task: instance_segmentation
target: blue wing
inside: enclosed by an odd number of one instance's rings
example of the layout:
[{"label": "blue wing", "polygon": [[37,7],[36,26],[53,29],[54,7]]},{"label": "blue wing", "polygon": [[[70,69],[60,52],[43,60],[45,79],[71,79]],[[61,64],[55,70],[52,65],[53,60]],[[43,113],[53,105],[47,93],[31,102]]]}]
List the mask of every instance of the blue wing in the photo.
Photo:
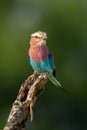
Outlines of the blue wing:
[{"label": "blue wing", "polygon": [[29,64],[31,62],[30,57],[28,54],[28,58]]},{"label": "blue wing", "polygon": [[42,62],[41,63],[41,67],[44,68],[45,72],[52,72],[55,77],[56,75],[55,66],[53,58],[51,53],[49,53],[48,58]]},{"label": "blue wing", "polygon": [[49,62],[53,70],[53,74],[55,78],[56,76],[56,70],[54,62],[53,57],[51,53],[49,53],[48,58],[49,58]]},{"label": "blue wing", "polygon": [[50,52],[48,56],[49,62],[49,63],[52,69],[55,69],[55,66],[53,58],[51,53]]}]

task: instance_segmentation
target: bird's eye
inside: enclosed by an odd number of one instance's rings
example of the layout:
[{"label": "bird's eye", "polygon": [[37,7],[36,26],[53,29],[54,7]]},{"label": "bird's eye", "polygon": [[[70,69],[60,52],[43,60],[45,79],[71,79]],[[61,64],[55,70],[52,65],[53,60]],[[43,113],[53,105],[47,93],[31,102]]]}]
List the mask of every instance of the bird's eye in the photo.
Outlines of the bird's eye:
[{"label": "bird's eye", "polygon": [[35,38],[38,38],[38,36],[35,36]]}]

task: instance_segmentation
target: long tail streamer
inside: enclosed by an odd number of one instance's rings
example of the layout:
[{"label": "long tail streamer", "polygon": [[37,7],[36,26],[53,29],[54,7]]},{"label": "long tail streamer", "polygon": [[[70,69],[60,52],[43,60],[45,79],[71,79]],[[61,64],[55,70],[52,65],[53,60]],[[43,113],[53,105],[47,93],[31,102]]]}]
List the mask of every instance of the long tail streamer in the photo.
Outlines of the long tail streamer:
[{"label": "long tail streamer", "polygon": [[56,86],[65,92],[71,95],[73,95],[72,92],[71,92],[63,87],[61,85],[57,79],[51,74],[49,74],[48,77],[51,82]]}]

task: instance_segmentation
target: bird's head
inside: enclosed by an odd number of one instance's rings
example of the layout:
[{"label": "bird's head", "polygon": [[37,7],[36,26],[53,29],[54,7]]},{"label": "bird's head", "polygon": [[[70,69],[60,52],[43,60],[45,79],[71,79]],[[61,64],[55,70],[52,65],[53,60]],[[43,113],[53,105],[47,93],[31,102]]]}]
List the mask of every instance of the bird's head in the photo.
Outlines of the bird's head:
[{"label": "bird's head", "polygon": [[36,32],[31,35],[30,44],[31,45],[41,45],[39,46],[44,45],[46,44],[47,34],[44,32],[39,31],[37,32]]}]

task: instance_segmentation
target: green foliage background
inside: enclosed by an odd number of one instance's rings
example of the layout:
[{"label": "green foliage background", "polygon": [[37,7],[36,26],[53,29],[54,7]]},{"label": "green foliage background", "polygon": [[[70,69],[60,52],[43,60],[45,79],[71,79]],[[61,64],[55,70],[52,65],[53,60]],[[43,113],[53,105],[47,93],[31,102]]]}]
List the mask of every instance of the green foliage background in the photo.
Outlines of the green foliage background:
[{"label": "green foliage background", "polygon": [[33,71],[27,60],[27,56],[29,45],[29,41],[31,33],[38,31],[45,31],[48,35],[47,44],[54,56],[57,72],[57,78],[65,88],[66,88],[74,94],[73,96],[68,95],[52,85],[52,83],[48,82],[45,90],[43,94],[39,97],[34,109],[34,120],[31,124],[28,120],[26,124],[27,125],[26,130],[30,129],[33,130],[42,130],[46,129],[55,130],[87,130],[87,0],[45,0],[47,1],[42,0],[5,0],[0,3],[0,129],[3,129],[7,118],[11,108],[11,106],[16,97],[21,84],[24,82],[27,77],[33,73]]}]

